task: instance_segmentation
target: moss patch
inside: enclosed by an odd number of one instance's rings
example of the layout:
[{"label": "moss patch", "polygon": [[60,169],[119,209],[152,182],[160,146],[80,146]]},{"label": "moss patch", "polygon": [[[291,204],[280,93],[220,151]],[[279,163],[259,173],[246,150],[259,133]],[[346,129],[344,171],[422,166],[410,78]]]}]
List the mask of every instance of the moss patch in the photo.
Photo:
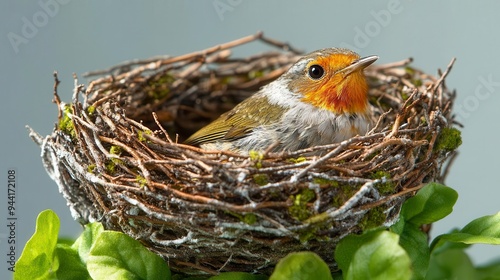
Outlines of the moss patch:
[{"label": "moss patch", "polygon": [[361,185],[357,184],[356,185],[342,184],[337,189],[337,191],[333,198],[333,206],[337,208],[342,206],[348,200],[360,189]]},{"label": "moss patch", "polygon": [[96,166],[95,164],[91,164],[87,166],[87,172],[92,173],[93,173],[96,167]]},{"label": "moss patch", "polygon": [[340,186],[338,185],[340,185],[338,181],[332,180],[316,177],[314,178],[313,179],[313,183],[318,184],[322,186],[328,186],[333,187],[335,188]]},{"label": "moss patch", "polygon": [[173,76],[168,73],[166,73],[166,74],[162,76],[155,80],[149,81],[148,83],[149,89],[147,92],[149,97],[150,97],[154,100],[158,100],[162,99],[166,97],[170,94],[170,86],[175,80]]},{"label": "moss patch", "polygon": [[136,180],[139,184],[141,188],[145,188],[143,187],[147,186],[147,182],[146,178],[139,175],[137,175],[136,178]]},{"label": "moss patch", "polygon": [[394,182],[392,181],[391,180],[391,174],[385,171],[377,171],[373,173],[372,172],[371,178],[374,179],[380,179],[385,178],[385,182],[380,183],[376,185],[377,190],[383,195],[386,195],[394,192],[395,186]]},{"label": "moss patch", "polygon": [[358,224],[363,231],[381,226],[386,220],[385,207],[383,206],[379,206],[369,210],[364,216]]},{"label": "moss patch", "polygon": [[263,186],[268,184],[269,182],[269,178],[267,174],[254,174],[253,177],[254,182],[260,186]]},{"label": "moss patch", "polygon": [[259,152],[254,150],[250,150],[249,152],[249,156],[251,160],[255,162],[255,167],[257,168],[261,168],[262,166],[263,154]]},{"label": "moss patch", "polygon": [[246,224],[251,225],[257,222],[258,218],[255,214],[251,213],[243,214],[241,214],[234,212],[227,211],[226,213],[232,216],[237,218],[242,222]]},{"label": "moss patch", "polygon": [[95,106],[89,105],[91,106],[88,106],[86,110],[89,115],[92,116],[95,112],[96,109]]},{"label": "moss patch", "polygon": [[138,131],[138,138],[140,142],[145,142],[148,140],[143,136],[145,135],[143,134],[152,135],[152,131],[150,130],[147,130],[143,131]]},{"label": "moss patch", "polygon": [[73,140],[76,139],[76,134],[73,122],[69,115],[74,113],[73,112],[72,108],[69,104],[64,106],[63,114],[62,118],[59,121],[58,127],[60,131],[61,131],[70,136]]},{"label": "moss patch", "polygon": [[290,158],[286,160],[287,162],[294,163],[300,163],[306,161],[306,158],[304,157],[299,157],[297,158]]},{"label": "moss patch", "polygon": [[310,189],[303,189],[300,193],[296,195],[293,195],[289,198],[291,198],[293,202],[293,205],[288,208],[290,215],[294,218],[300,221],[301,221],[305,220],[311,216],[311,212],[307,209],[307,203],[314,199],[316,195],[314,191]]},{"label": "moss patch", "polygon": [[439,135],[434,147],[434,150],[439,151],[452,151],[458,148],[462,143],[461,133],[458,129],[450,127],[445,127],[447,128],[443,128],[443,129]]},{"label": "moss patch", "polygon": [[117,155],[121,155],[122,151],[122,148],[118,146],[113,145],[113,147],[112,145],[109,151],[112,154]]}]

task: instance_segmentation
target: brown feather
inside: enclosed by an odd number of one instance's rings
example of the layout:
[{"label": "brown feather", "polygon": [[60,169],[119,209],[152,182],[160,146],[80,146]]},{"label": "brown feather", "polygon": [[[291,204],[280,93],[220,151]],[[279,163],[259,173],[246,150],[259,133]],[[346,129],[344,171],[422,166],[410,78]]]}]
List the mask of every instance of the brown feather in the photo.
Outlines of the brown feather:
[{"label": "brown feather", "polygon": [[243,101],[230,111],[223,114],[216,120],[196,132],[185,141],[186,144],[197,145],[218,141],[230,141],[241,138],[247,135],[256,127],[270,124],[278,122],[283,111],[281,107],[277,105],[270,104],[267,98],[263,94],[257,93],[256,95]]}]

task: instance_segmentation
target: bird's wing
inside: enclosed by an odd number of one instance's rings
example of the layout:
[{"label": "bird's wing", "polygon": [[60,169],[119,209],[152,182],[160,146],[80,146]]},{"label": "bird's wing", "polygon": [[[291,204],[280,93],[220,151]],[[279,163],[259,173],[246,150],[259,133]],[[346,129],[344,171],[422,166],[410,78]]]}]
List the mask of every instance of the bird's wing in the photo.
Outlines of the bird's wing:
[{"label": "bird's wing", "polygon": [[251,132],[256,127],[277,122],[281,118],[282,112],[282,108],[277,105],[269,104],[267,97],[260,95],[256,95],[251,98],[246,99],[230,111],[225,113],[211,123],[196,132],[185,141],[186,144],[197,145],[218,141],[232,141],[243,137]]}]

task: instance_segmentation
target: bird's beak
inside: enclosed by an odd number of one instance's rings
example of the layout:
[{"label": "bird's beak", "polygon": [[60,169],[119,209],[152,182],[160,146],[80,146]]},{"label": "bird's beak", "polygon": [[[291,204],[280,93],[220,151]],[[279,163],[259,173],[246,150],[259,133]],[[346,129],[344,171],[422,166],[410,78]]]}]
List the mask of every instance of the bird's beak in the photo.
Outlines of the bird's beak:
[{"label": "bird's beak", "polygon": [[341,70],[345,75],[348,75],[356,71],[361,70],[365,68],[370,65],[378,59],[380,57],[373,55],[375,56],[370,56],[358,59],[358,60],[354,62],[350,65]]}]

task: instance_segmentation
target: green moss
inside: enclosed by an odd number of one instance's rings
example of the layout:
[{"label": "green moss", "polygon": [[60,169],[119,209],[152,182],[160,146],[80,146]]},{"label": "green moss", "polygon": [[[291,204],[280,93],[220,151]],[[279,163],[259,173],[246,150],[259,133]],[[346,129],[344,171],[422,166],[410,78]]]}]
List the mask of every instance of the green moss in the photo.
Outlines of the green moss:
[{"label": "green moss", "polygon": [[168,96],[170,93],[170,86],[175,80],[175,78],[168,73],[165,74],[165,75],[158,78],[159,79],[153,80],[148,82],[149,89],[147,92],[149,97],[150,97],[155,100],[159,100],[164,98]]},{"label": "green moss", "polygon": [[395,188],[395,184],[391,179],[391,174],[385,171],[380,171],[375,172],[371,174],[371,178],[374,179],[380,179],[385,178],[385,182],[377,184],[377,188],[380,193],[380,194],[385,195],[389,194],[393,192]]},{"label": "green moss", "polygon": [[423,81],[420,79],[415,79],[411,81],[412,83],[415,87],[419,87],[423,85]]},{"label": "green moss", "polygon": [[254,182],[260,186],[263,186],[268,184],[269,182],[269,178],[267,174],[254,174],[253,177]]},{"label": "green moss", "polygon": [[339,182],[334,180],[325,179],[323,178],[316,177],[312,179],[313,183],[318,184],[324,186],[328,186],[336,188],[339,187]]},{"label": "green moss", "polygon": [[252,213],[242,214],[244,215],[235,212],[227,211],[226,212],[226,213],[232,216],[237,218],[242,222],[246,224],[251,225],[257,222],[257,218],[258,219],[256,215]]},{"label": "green moss", "polygon": [[251,79],[259,78],[263,76],[265,75],[263,74],[265,74],[263,70],[253,70],[248,73],[248,78]]},{"label": "green moss", "polygon": [[337,182],[339,181],[316,177],[311,181],[324,187],[330,187],[335,189],[335,193],[332,197],[333,207],[339,207],[345,203],[360,187],[359,185],[353,185]]},{"label": "green moss", "polygon": [[143,131],[138,131],[138,138],[140,142],[145,142],[148,140],[143,136],[145,135],[143,134],[152,135],[152,131],[150,130],[147,130]]},{"label": "green moss", "polygon": [[120,155],[122,151],[122,148],[118,146],[114,145],[112,146],[111,147],[109,151],[110,153],[116,155]]},{"label": "green moss", "polygon": [[366,160],[371,160],[376,156],[380,154],[380,151],[378,150],[372,153],[367,156],[366,155]]},{"label": "green moss", "polygon": [[306,242],[311,240],[315,238],[316,237],[316,233],[318,229],[315,227],[313,227],[303,232],[299,233],[299,239],[301,243],[306,243]]},{"label": "green moss", "polygon": [[107,173],[112,175],[115,174],[117,166],[117,165],[113,159],[111,159],[106,161],[105,166]]},{"label": "green moss", "polygon": [[311,212],[307,209],[307,203],[314,199],[316,195],[314,191],[310,189],[303,189],[300,193],[296,195],[292,195],[291,198],[293,202],[293,205],[288,208],[290,215],[294,218],[300,221],[301,221],[305,220],[311,216]]},{"label": "green moss", "polygon": [[136,180],[139,184],[141,188],[145,188],[143,187],[147,186],[147,182],[146,178],[139,175],[137,175],[136,178]]},{"label": "green moss", "polygon": [[384,206],[379,206],[369,210],[364,216],[358,224],[363,231],[381,226],[386,220],[386,214],[384,213],[385,209]]},{"label": "green moss", "polygon": [[96,167],[96,165],[94,164],[90,164],[89,166],[88,164],[87,171],[89,173],[93,173]]},{"label": "green moss", "polygon": [[227,76],[225,77],[220,80],[220,84],[225,85],[226,85],[232,82],[233,78],[232,76]]},{"label": "green moss", "polygon": [[86,110],[89,115],[92,116],[95,112],[96,109],[95,106],[91,106],[93,105],[89,106],[88,106]]},{"label": "green moss", "polygon": [[296,163],[300,163],[306,161],[306,158],[304,157],[299,157],[297,158],[291,158],[286,160],[287,162]]},{"label": "green moss", "polygon": [[257,216],[255,214],[251,213],[243,215],[242,223],[243,222],[247,224],[251,225],[257,222]]},{"label": "green moss", "polygon": [[335,226],[335,222],[328,221],[330,222],[319,222],[311,225],[303,230],[299,232],[299,239],[301,243],[305,243],[311,240],[325,241],[325,242],[330,240],[330,237],[326,235],[322,235],[321,233],[326,231],[334,227]]},{"label": "green moss", "polygon": [[337,192],[336,193],[333,197],[333,206],[338,208],[342,206],[348,200],[358,191],[361,186],[362,185],[356,184],[352,185],[348,184],[339,184],[338,188],[336,188]]},{"label": "green moss", "polygon": [[68,135],[70,135],[73,140],[76,139],[76,133],[73,122],[69,115],[74,113],[73,112],[71,105],[66,105],[64,107],[63,114],[62,118],[59,121],[59,125],[58,123],[59,130]]},{"label": "green moss", "polygon": [[406,66],[405,68],[405,72],[410,75],[413,76],[415,74],[415,70],[411,67],[410,66]]},{"label": "green moss", "polygon": [[[123,161],[117,158],[111,158],[107,160],[105,165],[106,169],[109,174],[114,174],[118,165],[122,165],[123,163]],[[118,146],[114,145],[112,147],[111,145],[109,152],[114,155],[121,155],[122,151],[122,148]]]},{"label": "green moss", "polygon": [[263,154],[259,152],[254,150],[250,150],[249,152],[249,156],[251,160],[255,162],[255,167],[257,168],[261,168],[262,166],[262,164]]},{"label": "green moss", "polygon": [[452,151],[458,148],[462,143],[461,133],[458,129],[450,127],[445,127],[447,128],[443,128],[443,129],[439,135],[434,147],[435,152],[436,151]]}]

